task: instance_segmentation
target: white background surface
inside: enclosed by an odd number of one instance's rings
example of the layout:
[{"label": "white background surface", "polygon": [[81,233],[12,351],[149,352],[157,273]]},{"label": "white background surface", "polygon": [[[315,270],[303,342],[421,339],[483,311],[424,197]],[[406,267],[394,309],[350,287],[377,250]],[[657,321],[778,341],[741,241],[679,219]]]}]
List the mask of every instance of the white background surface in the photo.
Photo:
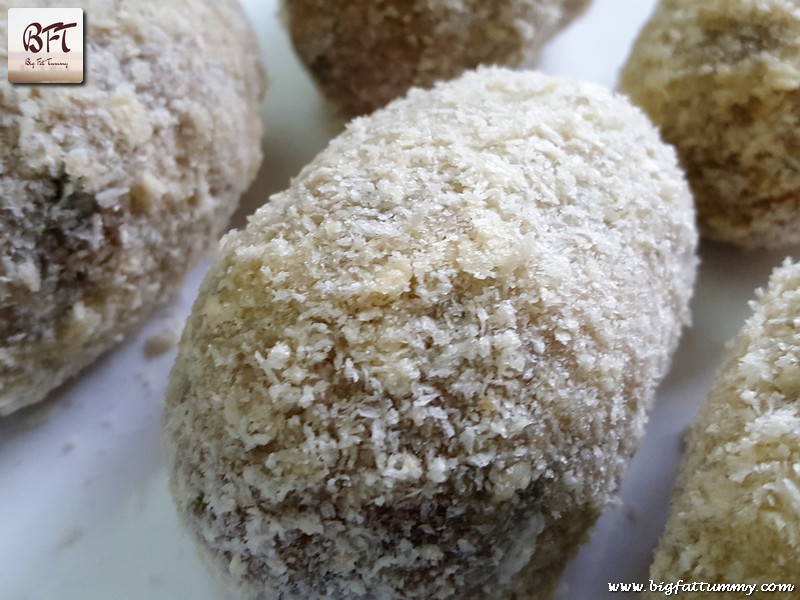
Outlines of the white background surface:
[{"label": "white background surface", "polygon": [[[39,406],[0,421],[0,600],[228,600],[227,594],[216,586],[197,557],[191,540],[180,529],[167,489],[167,478],[161,457],[160,420],[162,396],[175,351],[147,360],[143,350],[145,340],[172,320],[185,318],[206,265],[188,276],[179,300],[149,321],[140,332]],[[708,391],[725,342],[735,334],[749,313],[747,303],[756,287],[764,285],[772,267],[796,250],[748,253],[726,246],[705,244],[702,249],[702,265],[693,306],[694,325],[685,334],[671,373],[661,386],[644,441],[623,483],[621,507],[602,516],[589,542],[567,569],[559,596],[576,600],[616,597],[608,592],[607,582],[646,582],[651,555],[665,520],[683,432]],[[275,1],[251,0],[244,3],[258,33],[271,84],[262,113],[266,125],[264,166],[235,219],[236,226],[273,192],[286,188],[291,177],[323,147],[335,130],[319,96],[300,67],[277,20]],[[588,13],[548,47],[541,63],[542,70],[613,85],[634,36],[652,9],[653,0],[596,0]]]}]

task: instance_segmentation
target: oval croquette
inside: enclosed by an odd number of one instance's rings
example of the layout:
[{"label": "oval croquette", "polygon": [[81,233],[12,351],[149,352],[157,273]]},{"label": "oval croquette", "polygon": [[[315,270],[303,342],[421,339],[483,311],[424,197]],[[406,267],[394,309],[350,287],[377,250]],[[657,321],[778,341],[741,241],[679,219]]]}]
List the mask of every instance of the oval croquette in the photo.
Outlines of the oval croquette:
[{"label": "oval croquette", "polygon": [[297,53],[324,94],[342,114],[349,116],[367,113],[402,95],[412,86],[431,87],[436,81],[450,79],[483,63],[515,67],[534,66],[543,45],[585,9],[589,0],[405,0],[282,0],[284,20]]},{"label": "oval croquette", "polygon": [[620,88],[660,126],[665,140],[675,145],[696,199],[700,231],[704,236],[749,247],[776,247],[800,242],[800,57],[800,5],[794,0],[663,0],[637,39],[622,74]]},{"label": "oval croquette", "polygon": [[[650,575],[655,582],[671,584],[680,580],[719,583],[745,582],[762,584],[777,583],[800,585],[800,311],[800,263],[788,262],[774,270],[766,290],[758,290],[752,314],[729,348],[728,356],[691,431],[688,446],[678,476],[666,528],[656,552]],[[760,589],[752,596],[791,600],[796,593]],[[708,594],[683,590],[680,596],[698,600]],[[744,597],[743,593],[720,595],[725,598]],[[662,593],[651,593],[648,598],[662,598]]]},{"label": "oval croquette", "polygon": [[243,598],[545,598],[598,514],[612,501],[627,459],[638,443],[655,388],[665,372],[686,318],[695,272],[696,233],[691,198],[673,152],[640,111],[600,87],[529,73],[488,67],[427,91],[417,89],[367,118],[356,119],[281,192],[255,214],[245,230],[227,234],[186,327],[167,393],[165,423],[173,494],[182,517],[215,570]]},{"label": "oval croquette", "polygon": [[[77,3],[86,11],[85,82],[81,85],[12,85],[0,80],[0,416],[42,399],[52,389],[90,363],[178,289],[186,271],[216,243],[240,197],[254,177],[261,160],[259,103],[264,91],[264,75],[253,51],[257,43],[243,12],[234,0],[211,3],[145,1],[121,4],[98,0]],[[8,27],[0,26],[0,52],[6,52]],[[10,2],[0,0],[0,14],[4,21]],[[24,2],[24,6],[50,6],[48,2]]]}]

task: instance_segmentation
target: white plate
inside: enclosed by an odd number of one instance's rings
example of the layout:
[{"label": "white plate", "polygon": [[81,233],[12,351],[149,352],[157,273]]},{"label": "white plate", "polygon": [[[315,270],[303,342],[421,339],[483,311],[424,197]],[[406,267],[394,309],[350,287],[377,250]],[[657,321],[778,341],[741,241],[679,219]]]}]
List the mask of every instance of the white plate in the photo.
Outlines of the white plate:
[{"label": "white plate", "polygon": [[[218,588],[198,558],[190,538],[180,529],[169,496],[161,454],[160,419],[163,392],[175,350],[150,360],[144,356],[144,342],[168,323],[186,316],[207,263],[190,274],[179,300],[144,326],[140,332],[57,392],[44,404],[0,421],[0,597],[4,600],[227,600],[226,592]],[[670,374],[660,389],[644,441],[623,483],[621,507],[602,516],[588,543],[566,570],[559,597],[579,600],[609,597],[608,582],[646,582],[651,554],[665,520],[683,432],[708,391],[726,340],[736,333],[749,312],[747,303],[788,251],[747,253],[722,245],[704,245],[699,283],[693,304],[694,326],[686,332]],[[284,189],[293,175],[324,146],[334,131],[321,99],[294,56],[276,16],[275,1],[251,0],[244,3],[256,26],[271,84],[262,113],[266,124],[263,167],[234,222],[238,225],[272,193]],[[653,7],[653,0],[596,0],[588,14],[551,44],[543,55],[542,70],[613,85],[633,38]]]}]

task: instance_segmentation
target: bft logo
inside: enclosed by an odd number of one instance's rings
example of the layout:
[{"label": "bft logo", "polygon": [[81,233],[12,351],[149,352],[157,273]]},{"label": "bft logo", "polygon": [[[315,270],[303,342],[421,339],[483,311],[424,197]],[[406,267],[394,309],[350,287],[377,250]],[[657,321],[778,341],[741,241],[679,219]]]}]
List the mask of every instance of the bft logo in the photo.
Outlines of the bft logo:
[{"label": "bft logo", "polygon": [[81,83],[83,79],[83,10],[78,8],[9,8],[8,13],[8,80],[12,83]]},{"label": "bft logo", "polygon": [[[77,27],[77,22],[67,23],[60,22],[44,27],[39,22],[33,22],[25,30],[23,34],[23,45],[26,52],[37,53],[41,51],[46,43],[46,52],[50,54],[50,42],[61,39],[61,48],[63,53],[68,53],[71,51],[67,44],[67,30],[71,28]],[[42,34],[45,34],[45,41],[42,40]]]}]

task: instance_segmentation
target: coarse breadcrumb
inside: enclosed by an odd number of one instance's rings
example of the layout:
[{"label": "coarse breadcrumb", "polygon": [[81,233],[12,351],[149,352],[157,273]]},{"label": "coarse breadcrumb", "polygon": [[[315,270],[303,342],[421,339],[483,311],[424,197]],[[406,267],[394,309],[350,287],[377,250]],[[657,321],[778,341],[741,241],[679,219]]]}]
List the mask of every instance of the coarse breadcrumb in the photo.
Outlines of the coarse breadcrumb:
[{"label": "coarse breadcrumb", "polygon": [[641,435],[647,410],[685,322],[694,278],[696,234],[691,197],[673,151],[639,110],[601,88],[533,73],[486,67],[428,91],[418,89],[370,116],[355,120],[282,192],[253,215],[246,230],[227,234],[185,329],[167,394],[165,419],[173,493],[181,515],[215,569],[244,599],[546,598],[589,527],[613,499],[621,474]]},{"label": "coarse breadcrumb", "polygon": [[[172,295],[198,257],[210,250],[252,179],[261,161],[258,106],[265,87],[254,34],[235,0],[205,2],[144,0],[124,3],[94,0],[69,4],[85,10],[85,83],[81,85],[12,85],[0,80],[0,416],[39,400],[120,340],[124,333]],[[7,1],[0,0],[0,57],[7,60]],[[24,1],[23,6],[47,6],[55,3]]]},{"label": "coarse breadcrumb", "polygon": [[177,344],[180,338],[184,323],[182,319],[173,317],[166,320],[162,325],[161,329],[147,338],[145,341],[143,349],[144,355],[148,358],[152,358],[163,355],[173,349]]},{"label": "coarse breadcrumb", "polygon": [[298,55],[328,99],[346,116],[367,113],[402,95],[412,86],[431,87],[436,81],[450,79],[481,64],[493,64],[514,67],[534,66],[543,45],[584,10],[591,0],[389,0],[282,0],[284,20]]},{"label": "coarse breadcrumb", "polygon": [[800,242],[800,4],[795,0],[662,0],[634,45],[622,74],[620,86],[661,127],[664,139],[676,146],[696,199],[700,231],[705,236],[746,246],[774,247]]},{"label": "coarse breadcrumb", "polygon": [[[795,593],[771,593],[767,596],[777,600],[794,598],[800,588],[800,263],[787,262],[773,272],[766,292],[759,290],[752,315],[731,345],[728,356],[693,428],[677,481],[667,526],[656,553],[650,577],[657,582],[702,581],[713,583],[794,583]],[[702,598],[706,594],[682,592],[681,598]],[[719,594],[720,598],[740,598],[740,594]],[[657,592],[646,597],[662,598]]]}]

